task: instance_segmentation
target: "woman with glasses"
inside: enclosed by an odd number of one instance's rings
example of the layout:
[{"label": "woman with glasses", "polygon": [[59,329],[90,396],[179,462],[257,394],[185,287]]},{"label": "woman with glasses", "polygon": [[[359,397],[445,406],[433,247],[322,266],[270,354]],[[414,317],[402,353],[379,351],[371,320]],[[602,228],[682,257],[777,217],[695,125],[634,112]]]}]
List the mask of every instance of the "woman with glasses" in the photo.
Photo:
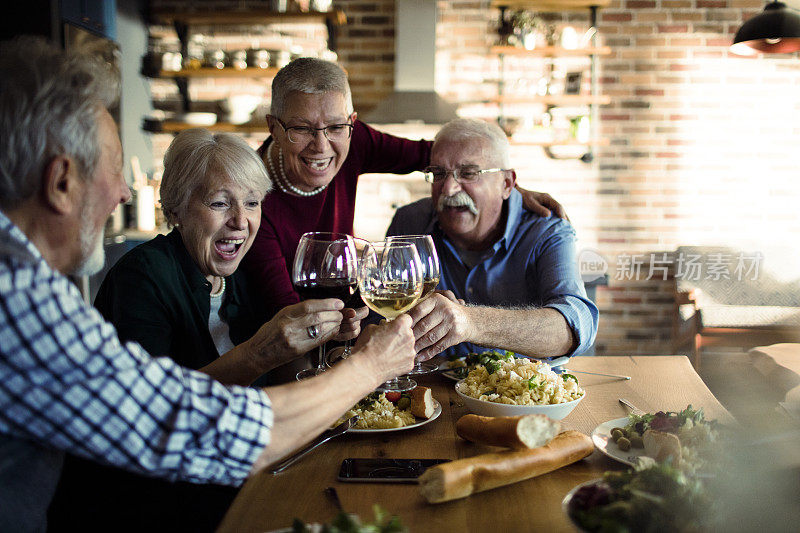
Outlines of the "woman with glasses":
[{"label": "woman with glasses", "polygon": [[[350,87],[344,70],[334,63],[314,58],[299,58],[281,69],[272,82],[271,110],[267,118],[271,135],[258,150],[276,187],[263,201],[261,227],[243,265],[261,298],[276,310],[300,300],[292,286],[290,274],[296,247],[303,233],[313,231],[352,233],[358,176],[365,173],[388,173],[403,174],[425,169],[429,162],[431,142],[409,140],[380,132],[359,121],[353,107]],[[526,193],[526,207],[547,212],[539,201],[561,214],[561,206],[546,194]],[[344,309],[345,320],[356,316],[356,311]],[[366,307],[357,313],[366,317]]]}]

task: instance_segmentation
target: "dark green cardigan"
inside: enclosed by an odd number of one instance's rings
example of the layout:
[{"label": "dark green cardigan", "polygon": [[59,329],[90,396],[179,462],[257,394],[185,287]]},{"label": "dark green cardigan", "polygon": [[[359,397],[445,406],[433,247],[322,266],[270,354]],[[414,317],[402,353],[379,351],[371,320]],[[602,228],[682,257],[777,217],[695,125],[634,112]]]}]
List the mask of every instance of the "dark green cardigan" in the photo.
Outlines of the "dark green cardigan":
[{"label": "dark green cardigan", "polygon": [[[187,251],[177,229],[165,236],[161,235],[135,248],[122,257],[108,273],[96,296],[95,306],[116,328],[121,341],[138,341],[153,357],[168,356],[183,366],[197,369],[215,360],[219,356],[208,329],[210,284],[204,277]],[[226,290],[220,313],[229,325],[231,341],[237,345],[251,337],[266,320],[265,306],[259,304],[249,296],[245,276],[238,271],[226,278]]]}]

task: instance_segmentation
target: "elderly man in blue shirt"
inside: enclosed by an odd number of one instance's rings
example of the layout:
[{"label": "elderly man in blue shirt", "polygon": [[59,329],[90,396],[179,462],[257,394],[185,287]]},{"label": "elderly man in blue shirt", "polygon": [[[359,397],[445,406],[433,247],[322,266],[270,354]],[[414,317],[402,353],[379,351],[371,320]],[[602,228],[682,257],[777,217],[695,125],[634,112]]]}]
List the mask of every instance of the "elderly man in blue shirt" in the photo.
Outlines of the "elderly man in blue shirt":
[{"label": "elderly man in blue shirt", "polygon": [[387,235],[432,234],[441,264],[440,289],[411,310],[419,360],[426,360],[446,350],[457,354],[502,349],[537,358],[579,354],[589,348],[595,340],[598,322],[598,309],[587,297],[579,272],[575,249],[576,233],[568,221],[554,217],[544,218],[523,208],[520,193],[515,189],[516,173],[510,166],[508,140],[497,125],[474,119],[456,119],[446,124],[436,136],[425,178],[432,183],[431,196],[398,209]]}]

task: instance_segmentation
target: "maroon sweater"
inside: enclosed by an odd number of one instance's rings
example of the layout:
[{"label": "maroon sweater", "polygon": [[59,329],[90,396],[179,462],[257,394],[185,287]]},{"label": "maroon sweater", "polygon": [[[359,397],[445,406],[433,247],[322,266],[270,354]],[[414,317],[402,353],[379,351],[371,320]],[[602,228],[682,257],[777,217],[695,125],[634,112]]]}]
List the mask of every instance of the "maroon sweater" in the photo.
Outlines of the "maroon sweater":
[{"label": "maroon sweater", "polygon": [[[253,287],[258,291],[258,296],[276,312],[285,306],[300,301],[291,283],[291,274],[296,248],[302,234],[312,231],[339,232],[353,234],[357,179],[362,173],[393,173],[402,174],[424,169],[429,162],[431,141],[413,141],[380,132],[356,120],[348,155],[339,171],[325,190],[311,197],[300,197],[287,194],[276,188],[263,200],[261,224],[252,246],[242,263]],[[268,138],[258,150],[262,157],[272,139]]]}]

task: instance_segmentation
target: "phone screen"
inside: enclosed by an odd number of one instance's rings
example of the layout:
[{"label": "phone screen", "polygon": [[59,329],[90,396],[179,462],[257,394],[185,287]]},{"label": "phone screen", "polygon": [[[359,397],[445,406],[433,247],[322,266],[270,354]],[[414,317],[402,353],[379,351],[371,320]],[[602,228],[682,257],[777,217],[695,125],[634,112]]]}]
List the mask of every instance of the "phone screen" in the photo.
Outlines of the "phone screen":
[{"label": "phone screen", "polygon": [[450,459],[400,459],[378,458],[348,458],[343,461],[338,476],[339,481],[378,482],[415,483],[418,477],[430,466],[450,461]]}]

